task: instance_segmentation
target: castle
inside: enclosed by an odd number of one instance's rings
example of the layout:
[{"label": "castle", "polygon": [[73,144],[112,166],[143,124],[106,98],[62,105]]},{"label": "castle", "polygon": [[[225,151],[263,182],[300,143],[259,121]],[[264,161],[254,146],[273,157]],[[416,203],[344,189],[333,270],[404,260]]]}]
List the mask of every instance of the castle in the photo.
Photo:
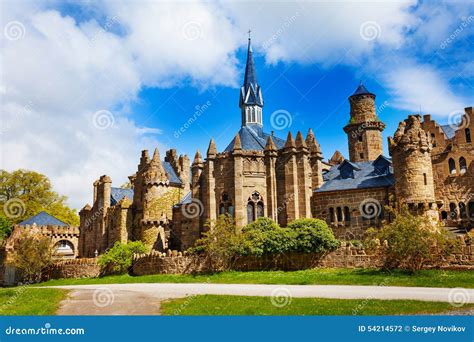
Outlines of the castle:
[{"label": "castle", "polygon": [[313,132],[310,128],[305,138],[299,131],[294,138],[290,131],[285,141],[263,130],[263,102],[262,90],[258,82],[249,39],[245,77],[240,93],[241,128],[225,149],[219,153],[212,139],[204,159],[198,150],[191,165],[188,156],[182,155],[178,157],[175,150],[168,150],[163,161],[157,149],[150,160],[148,151],[143,151],[135,174],[129,177],[131,189],[113,188],[111,179],[105,175],[94,182],[93,206],[86,205],[80,212],[79,257],[90,257],[102,253],[117,241],[140,240],[153,249],[161,251],[168,249],[184,250],[192,246],[207,228],[206,223],[226,213],[234,218],[237,226],[241,227],[261,217],[268,217],[283,225],[298,218],[313,217],[326,220],[337,237],[347,239],[361,238],[367,228],[380,225],[383,220],[390,220],[390,214],[384,211],[385,206],[407,206],[414,212],[440,219],[450,230],[463,232],[472,228],[474,221],[474,150],[471,134],[474,130],[473,107],[466,108],[459,125],[439,125],[429,116],[411,115],[401,123],[389,142],[390,158],[383,155],[382,131],[385,127],[376,114],[375,96],[361,84],[349,98],[350,106],[349,123],[343,128],[348,138],[349,159],[345,159],[337,150],[330,160],[324,161],[320,147]]}]

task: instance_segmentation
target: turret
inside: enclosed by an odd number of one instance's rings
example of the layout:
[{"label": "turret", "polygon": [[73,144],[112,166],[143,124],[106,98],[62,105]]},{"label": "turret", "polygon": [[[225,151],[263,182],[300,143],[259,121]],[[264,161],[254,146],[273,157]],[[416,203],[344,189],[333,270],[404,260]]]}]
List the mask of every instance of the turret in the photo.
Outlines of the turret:
[{"label": "turret", "polygon": [[201,178],[201,176],[204,166],[202,158],[199,150],[197,150],[192,165],[192,197],[195,198],[199,199],[201,195],[200,190],[201,186],[200,182]]},{"label": "turret", "polygon": [[375,104],[375,99],[376,95],[368,91],[364,85],[360,84],[354,93],[349,97],[350,109],[350,122],[343,128],[348,137],[349,155],[350,161],[354,162],[369,161],[373,161],[383,153],[383,145],[381,132],[385,129],[385,124],[380,121],[376,113]]},{"label": "turret", "polygon": [[428,134],[422,129],[421,122],[421,117],[418,115],[410,115],[406,120],[400,123],[395,133],[393,138],[389,137],[389,149],[392,159],[395,181],[396,200],[399,205],[407,205],[411,208],[428,210],[434,208],[435,199],[431,152],[432,146]]},{"label": "turret", "polygon": [[322,162],[323,158],[319,143],[317,142],[313,132],[311,128],[310,128],[307,135],[306,140],[306,144],[308,147],[310,154],[309,158],[311,170],[312,190],[315,190],[321,187],[323,183],[322,170]]}]

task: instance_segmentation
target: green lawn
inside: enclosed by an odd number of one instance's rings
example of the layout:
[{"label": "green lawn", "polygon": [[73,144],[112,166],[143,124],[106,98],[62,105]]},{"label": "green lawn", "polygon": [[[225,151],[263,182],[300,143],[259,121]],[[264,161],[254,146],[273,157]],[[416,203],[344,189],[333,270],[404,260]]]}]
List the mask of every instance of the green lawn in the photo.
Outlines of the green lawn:
[{"label": "green lawn", "polygon": [[[442,313],[459,308],[453,308],[449,303],[408,300],[371,300],[349,299],[303,298],[292,298],[290,302],[281,307],[273,305],[271,297],[232,296],[210,295],[201,295],[184,298],[170,300],[161,304],[161,313],[165,315],[398,315]],[[462,308],[472,308],[474,305],[466,305]],[[284,298],[276,303],[285,304]]]},{"label": "green lawn", "polygon": [[310,284],[357,285],[411,286],[442,287],[453,287],[474,288],[474,271],[466,271],[423,270],[413,275],[398,271],[384,271],[372,269],[326,269],[312,269],[288,272],[278,271],[243,272],[226,272],[207,275],[169,275],[163,274],[140,276],[120,275],[86,279],[65,279],[53,280],[37,285],[42,286],[92,284],[131,283],[193,283],[197,282],[257,284],[299,284],[306,285]]},{"label": "green lawn", "polygon": [[67,291],[56,289],[37,289],[26,287],[15,287],[17,288],[0,289],[0,315],[54,315],[59,306],[59,304],[67,295]]}]

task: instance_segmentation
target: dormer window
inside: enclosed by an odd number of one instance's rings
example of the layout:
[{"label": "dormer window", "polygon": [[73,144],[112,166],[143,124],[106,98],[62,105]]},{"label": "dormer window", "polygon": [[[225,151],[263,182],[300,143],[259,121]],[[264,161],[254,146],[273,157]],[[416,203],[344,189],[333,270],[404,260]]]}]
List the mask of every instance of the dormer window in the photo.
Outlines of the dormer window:
[{"label": "dormer window", "polygon": [[375,173],[379,175],[385,175],[389,173],[390,173],[390,171],[391,161],[387,158],[381,155],[373,162],[374,170]]},{"label": "dormer window", "polygon": [[345,179],[350,178],[354,178],[355,172],[360,170],[361,169],[357,167],[357,165],[346,160],[345,159],[339,167],[338,167],[340,174],[341,178]]}]

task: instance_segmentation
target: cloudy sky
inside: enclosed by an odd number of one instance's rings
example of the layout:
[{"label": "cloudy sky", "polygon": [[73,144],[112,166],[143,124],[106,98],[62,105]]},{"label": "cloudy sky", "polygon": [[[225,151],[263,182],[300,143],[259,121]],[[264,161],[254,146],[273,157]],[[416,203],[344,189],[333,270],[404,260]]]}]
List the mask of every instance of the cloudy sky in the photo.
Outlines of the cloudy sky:
[{"label": "cloudy sky", "polygon": [[0,79],[1,109],[1,168],[9,170],[20,168],[32,169],[50,177],[56,190],[69,197],[69,204],[78,209],[91,200],[92,182],[102,174],[109,174],[117,187],[135,171],[141,149],[159,147],[163,155],[166,148],[174,147],[192,158],[197,148],[205,151],[210,138],[216,139],[219,150],[223,150],[239,128],[238,88],[243,78],[248,32],[251,28],[258,77],[264,96],[264,128],[284,138],[288,132],[313,128],[327,158],[337,149],[347,156],[347,143],[342,128],[348,121],[348,97],[361,81],[376,95],[379,114],[387,126],[383,137],[393,134],[397,124],[409,113],[429,113],[444,123],[465,107],[474,105],[474,66],[472,48],[474,41],[474,5],[471,1],[427,2],[408,1],[340,2],[272,2],[116,1],[5,1],[1,2],[1,75]]}]

